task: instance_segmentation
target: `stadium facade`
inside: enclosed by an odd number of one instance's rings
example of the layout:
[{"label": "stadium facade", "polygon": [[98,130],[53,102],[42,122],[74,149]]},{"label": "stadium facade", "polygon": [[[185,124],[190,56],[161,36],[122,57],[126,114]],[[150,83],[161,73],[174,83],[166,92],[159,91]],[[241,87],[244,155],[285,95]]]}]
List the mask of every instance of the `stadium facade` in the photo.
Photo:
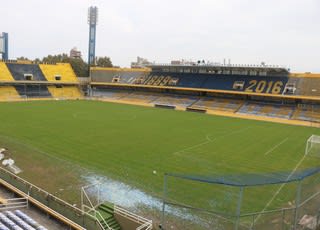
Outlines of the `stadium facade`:
[{"label": "stadium facade", "polygon": [[290,73],[288,69],[276,66],[258,65],[217,65],[195,64],[191,65],[177,64],[154,64],[145,66],[148,68],[125,69],[93,67],[90,71],[91,80],[90,85],[92,97],[108,98],[113,100],[143,103],[154,106],[167,106],[185,110],[213,113],[223,113],[227,115],[240,116],[244,115],[248,118],[265,118],[275,121],[282,121],[300,124],[315,124],[319,123],[320,74],[304,73]]}]

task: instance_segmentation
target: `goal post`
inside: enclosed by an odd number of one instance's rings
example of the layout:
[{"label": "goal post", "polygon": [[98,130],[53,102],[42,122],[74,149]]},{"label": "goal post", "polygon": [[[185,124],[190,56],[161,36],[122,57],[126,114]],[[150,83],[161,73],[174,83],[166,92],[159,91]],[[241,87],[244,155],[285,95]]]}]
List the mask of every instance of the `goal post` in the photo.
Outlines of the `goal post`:
[{"label": "goal post", "polygon": [[320,157],[320,136],[316,135],[311,135],[307,141],[305,152],[305,155],[315,156]]}]

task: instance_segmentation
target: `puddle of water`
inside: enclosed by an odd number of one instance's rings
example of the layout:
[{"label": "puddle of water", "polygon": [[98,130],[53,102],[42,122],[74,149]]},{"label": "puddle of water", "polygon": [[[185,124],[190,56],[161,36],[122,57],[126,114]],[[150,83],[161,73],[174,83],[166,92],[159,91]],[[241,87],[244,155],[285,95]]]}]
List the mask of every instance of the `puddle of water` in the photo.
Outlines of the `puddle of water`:
[{"label": "puddle of water", "polygon": [[[107,201],[115,204],[132,211],[137,211],[140,207],[145,207],[156,210],[160,212],[162,211],[162,201],[138,189],[132,187],[124,183],[108,178],[104,176],[94,175],[90,175],[88,176],[84,176],[84,179],[90,184],[100,184],[100,200],[103,202]],[[167,205],[166,206],[166,215],[169,214],[184,219],[194,222],[200,221],[198,217],[182,211],[181,209]],[[88,189],[87,191],[90,197],[95,197],[97,200],[97,188],[94,193],[93,190]]]},{"label": "puddle of water", "polygon": [[[137,207],[143,205],[148,207],[157,209],[162,207],[162,201],[153,197],[138,189],[132,187],[124,183],[102,176],[94,175],[93,175],[83,177],[89,184],[100,184],[100,199],[103,201],[107,201],[118,205],[125,208],[130,208],[128,209],[133,210]],[[95,194],[90,194],[90,196],[95,196]]]}]

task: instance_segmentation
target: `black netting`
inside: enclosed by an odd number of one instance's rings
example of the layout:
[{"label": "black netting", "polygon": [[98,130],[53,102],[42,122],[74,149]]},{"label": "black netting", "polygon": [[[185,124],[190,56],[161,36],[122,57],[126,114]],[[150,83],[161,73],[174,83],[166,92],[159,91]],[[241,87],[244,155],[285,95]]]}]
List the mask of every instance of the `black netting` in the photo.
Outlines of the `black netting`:
[{"label": "black netting", "polygon": [[183,179],[197,181],[212,184],[221,184],[225,185],[242,187],[263,185],[270,184],[275,184],[288,183],[302,180],[307,177],[311,176],[320,172],[320,166],[315,168],[295,171],[293,172],[269,172],[257,174],[240,174],[232,175],[234,174],[226,175],[214,175],[210,176],[192,175],[173,174],[173,173],[166,174],[166,175]]}]

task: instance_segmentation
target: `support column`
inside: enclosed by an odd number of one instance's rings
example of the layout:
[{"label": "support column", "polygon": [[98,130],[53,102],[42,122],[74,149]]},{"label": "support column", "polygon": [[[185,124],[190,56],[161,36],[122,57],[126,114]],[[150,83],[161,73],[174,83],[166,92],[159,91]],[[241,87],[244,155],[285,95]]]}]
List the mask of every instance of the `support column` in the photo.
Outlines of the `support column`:
[{"label": "support column", "polygon": [[297,227],[298,219],[298,213],[299,215],[298,210],[300,205],[301,195],[301,191],[302,181],[300,180],[297,188],[295,205],[295,209],[294,224],[294,229],[298,228]]},{"label": "support column", "polygon": [[242,201],[243,197],[244,187],[240,187],[239,196],[238,204],[237,206],[236,217],[235,228],[233,229],[238,230],[240,218],[241,210]]},{"label": "support column", "polygon": [[96,29],[98,14],[98,8],[96,7],[91,6],[88,11],[88,15],[89,33],[89,44],[88,57],[88,61],[89,71],[91,65],[95,65],[95,52],[96,34]]},{"label": "support column", "polygon": [[161,225],[161,229],[164,229],[165,227],[165,206],[167,195],[167,176],[165,173],[164,177],[164,181],[163,194],[163,201],[162,210]]}]

